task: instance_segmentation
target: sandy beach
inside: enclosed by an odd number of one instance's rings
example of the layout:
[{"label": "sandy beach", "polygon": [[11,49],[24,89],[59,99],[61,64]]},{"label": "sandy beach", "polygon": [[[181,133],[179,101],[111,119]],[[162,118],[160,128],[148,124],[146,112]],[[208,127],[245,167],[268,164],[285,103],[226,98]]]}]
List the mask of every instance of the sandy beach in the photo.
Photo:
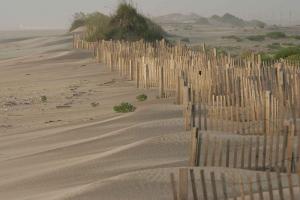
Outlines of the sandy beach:
[{"label": "sandy beach", "polygon": [[[156,99],[157,91],[149,91],[137,90],[134,83],[120,78],[117,74],[108,72],[105,67],[95,63],[90,52],[71,49],[71,37],[66,35],[51,35],[23,38],[7,39],[0,44],[1,52],[8,54],[0,60],[0,169],[0,199],[147,199],[170,199],[169,176],[170,170],[186,165],[188,157],[187,145],[188,137],[184,134],[181,107],[173,104],[172,100],[160,100]],[[136,112],[129,114],[117,114],[113,112],[113,106],[124,101],[132,102],[137,108]],[[141,103],[136,100],[136,96],[144,93],[148,94],[149,100]],[[41,100],[42,96],[48,97],[46,103]]]},{"label": "sandy beach", "polygon": [[[34,32],[26,38],[18,36],[0,40],[0,141],[0,199],[11,200],[62,200],[66,199],[83,200],[168,200],[172,199],[172,192],[170,180],[170,172],[177,174],[179,167],[187,167],[189,158],[190,134],[184,131],[182,112],[182,107],[174,104],[174,99],[157,99],[158,90],[145,90],[137,89],[134,82],[122,78],[116,73],[110,73],[104,65],[97,64],[90,52],[83,50],[72,50],[72,38],[63,32],[44,34]],[[256,171],[210,167],[205,169],[208,176],[210,171],[214,171],[217,176],[217,184],[221,184],[219,178],[222,171],[230,175],[255,176]],[[116,114],[113,110],[113,106],[122,102],[130,102],[138,108],[135,112],[127,114]],[[137,102],[136,95],[147,94],[149,99],[144,102]],[[232,133],[227,133],[221,137],[239,137]],[[295,188],[295,197],[299,196],[298,188]],[[209,199],[213,199],[212,192],[208,191]],[[213,136],[220,136],[220,133],[209,133]],[[201,168],[196,168],[197,178],[199,173]],[[276,194],[273,199],[280,199]],[[297,177],[293,177],[296,185]],[[264,183],[264,191],[268,191]],[[283,187],[287,187],[286,180]],[[268,199],[268,193],[264,198]]]}]

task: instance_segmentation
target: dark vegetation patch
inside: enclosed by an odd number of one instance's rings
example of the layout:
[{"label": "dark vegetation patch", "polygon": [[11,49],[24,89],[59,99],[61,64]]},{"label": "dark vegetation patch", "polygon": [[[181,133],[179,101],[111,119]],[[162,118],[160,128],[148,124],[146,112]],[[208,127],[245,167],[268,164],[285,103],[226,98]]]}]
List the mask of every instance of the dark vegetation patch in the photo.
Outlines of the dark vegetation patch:
[{"label": "dark vegetation patch", "polygon": [[181,42],[190,43],[190,39],[186,37],[187,38],[181,38],[180,40]]},{"label": "dark vegetation patch", "polygon": [[243,40],[239,37],[234,35],[231,35],[227,36],[223,36],[222,39],[226,39],[235,40],[236,42],[240,42]]},{"label": "dark vegetation patch", "polygon": [[279,39],[286,38],[287,37],[285,33],[281,32],[275,32],[277,31],[273,32],[270,32],[266,34],[266,37],[268,37],[272,39]]},{"label": "dark vegetation patch", "polygon": [[295,35],[291,36],[291,37],[295,39],[300,40],[300,35]]},{"label": "dark vegetation patch", "polygon": [[282,48],[280,47],[282,46],[278,43],[271,43],[273,44],[269,44],[267,47],[272,50],[276,49],[275,50]]},{"label": "dark vegetation patch", "polygon": [[246,38],[251,41],[255,41],[260,42],[265,40],[265,36],[263,35],[253,35],[251,36],[247,36]]},{"label": "dark vegetation patch", "polygon": [[138,95],[136,98],[137,100],[143,102],[141,101],[146,101],[148,98],[148,96],[144,94],[140,94],[142,95]]}]

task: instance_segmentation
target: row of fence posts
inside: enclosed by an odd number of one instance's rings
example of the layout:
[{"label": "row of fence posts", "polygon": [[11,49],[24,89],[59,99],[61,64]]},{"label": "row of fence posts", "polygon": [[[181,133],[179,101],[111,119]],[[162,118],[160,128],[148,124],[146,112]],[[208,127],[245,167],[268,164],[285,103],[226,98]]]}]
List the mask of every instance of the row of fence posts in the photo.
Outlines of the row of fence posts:
[{"label": "row of fence posts", "polygon": [[272,199],[287,200],[285,199],[295,200],[299,199],[300,183],[300,176],[296,174],[281,174],[279,170],[273,173],[269,171],[263,172],[258,172],[254,175],[246,175],[241,172],[217,172],[219,171],[191,168],[179,168],[178,179],[173,172],[170,177],[173,199],[176,200],[186,200],[190,199],[199,200],[201,199],[206,200],[212,199],[217,200],[221,199],[226,200],[232,199],[239,200],[262,200],[267,199],[274,200]]},{"label": "row of fence posts", "polygon": [[[259,179],[261,173],[266,173],[270,200],[273,194],[271,174],[276,174],[280,196],[280,200],[285,200],[282,194],[283,188],[280,173],[285,173],[289,180],[290,199],[294,200],[291,177],[300,172],[300,140],[297,125],[297,119],[300,115],[298,104],[300,97],[300,81],[299,64],[284,60],[269,62],[262,61],[260,56],[254,55],[246,59],[236,59],[228,55],[218,55],[215,48],[211,52],[204,47],[199,53],[181,45],[171,46],[162,40],[152,44],[141,41],[137,42],[113,41],[103,41],[95,43],[90,43],[80,40],[74,41],[74,47],[92,50],[98,62],[102,62],[108,66],[110,71],[116,71],[123,77],[136,82],[136,87],[149,89],[158,88],[158,97],[163,98],[174,98],[176,104],[183,105],[184,127],[191,135],[190,159],[189,164],[193,167],[215,167],[244,169],[257,171],[257,188],[262,188]],[[214,171],[210,172],[210,178],[204,177],[204,168],[201,173],[203,199],[227,199],[231,196],[235,199],[239,197],[244,200],[248,194],[251,200],[258,194],[259,199],[263,199],[262,189],[255,192],[251,189],[245,193],[243,178],[238,183],[241,193],[234,195],[227,194],[226,187],[231,187],[230,182],[225,181],[226,173],[221,175],[223,194],[222,198],[218,198]],[[175,187],[175,174],[171,176],[173,188],[174,199],[184,200],[188,199],[188,173],[187,169],[180,169],[178,182],[179,188]],[[194,199],[198,199],[196,194],[197,186],[193,183],[195,178],[191,170],[192,191]],[[205,192],[205,180],[210,180],[212,187],[211,193]],[[214,196],[208,197],[209,193]],[[248,184],[252,187],[255,184]]]}]

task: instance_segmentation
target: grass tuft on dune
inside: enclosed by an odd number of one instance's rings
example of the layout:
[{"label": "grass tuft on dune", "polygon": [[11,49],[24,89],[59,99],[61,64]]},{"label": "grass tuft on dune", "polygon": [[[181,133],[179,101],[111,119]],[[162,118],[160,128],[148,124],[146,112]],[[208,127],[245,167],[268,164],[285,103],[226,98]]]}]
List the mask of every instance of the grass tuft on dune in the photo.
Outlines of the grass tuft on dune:
[{"label": "grass tuft on dune", "polygon": [[144,40],[150,42],[163,39],[167,34],[160,26],[138,12],[136,8],[132,4],[125,2],[121,2],[116,11],[112,16],[108,16],[98,12],[95,12],[90,14],[78,13],[74,15],[74,20],[71,26],[70,31],[74,30],[80,26],[84,26],[87,28],[86,35],[86,40],[92,42],[102,40],[122,40],[133,41]]}]

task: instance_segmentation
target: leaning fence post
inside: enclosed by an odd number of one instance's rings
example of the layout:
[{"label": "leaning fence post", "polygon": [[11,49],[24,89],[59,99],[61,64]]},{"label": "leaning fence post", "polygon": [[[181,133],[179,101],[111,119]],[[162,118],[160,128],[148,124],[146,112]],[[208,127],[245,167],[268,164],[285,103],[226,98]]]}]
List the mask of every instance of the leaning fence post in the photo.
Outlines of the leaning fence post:
[{"label": "leaning fence post", "polygon": [[294,194],[293,183],[291,174],[288,174],[287,176],[288,180],[289,190],[291,200],[295,200]]},{"label": "leaning fence post", "polygon": [[193,166],[198,166],[199,160],[198,162],[199,152],[200,151],[199,148],[198,142],[199,140],[199,135],[198,128],[193,128],[191,135],[191,152],[190,165]]}]

